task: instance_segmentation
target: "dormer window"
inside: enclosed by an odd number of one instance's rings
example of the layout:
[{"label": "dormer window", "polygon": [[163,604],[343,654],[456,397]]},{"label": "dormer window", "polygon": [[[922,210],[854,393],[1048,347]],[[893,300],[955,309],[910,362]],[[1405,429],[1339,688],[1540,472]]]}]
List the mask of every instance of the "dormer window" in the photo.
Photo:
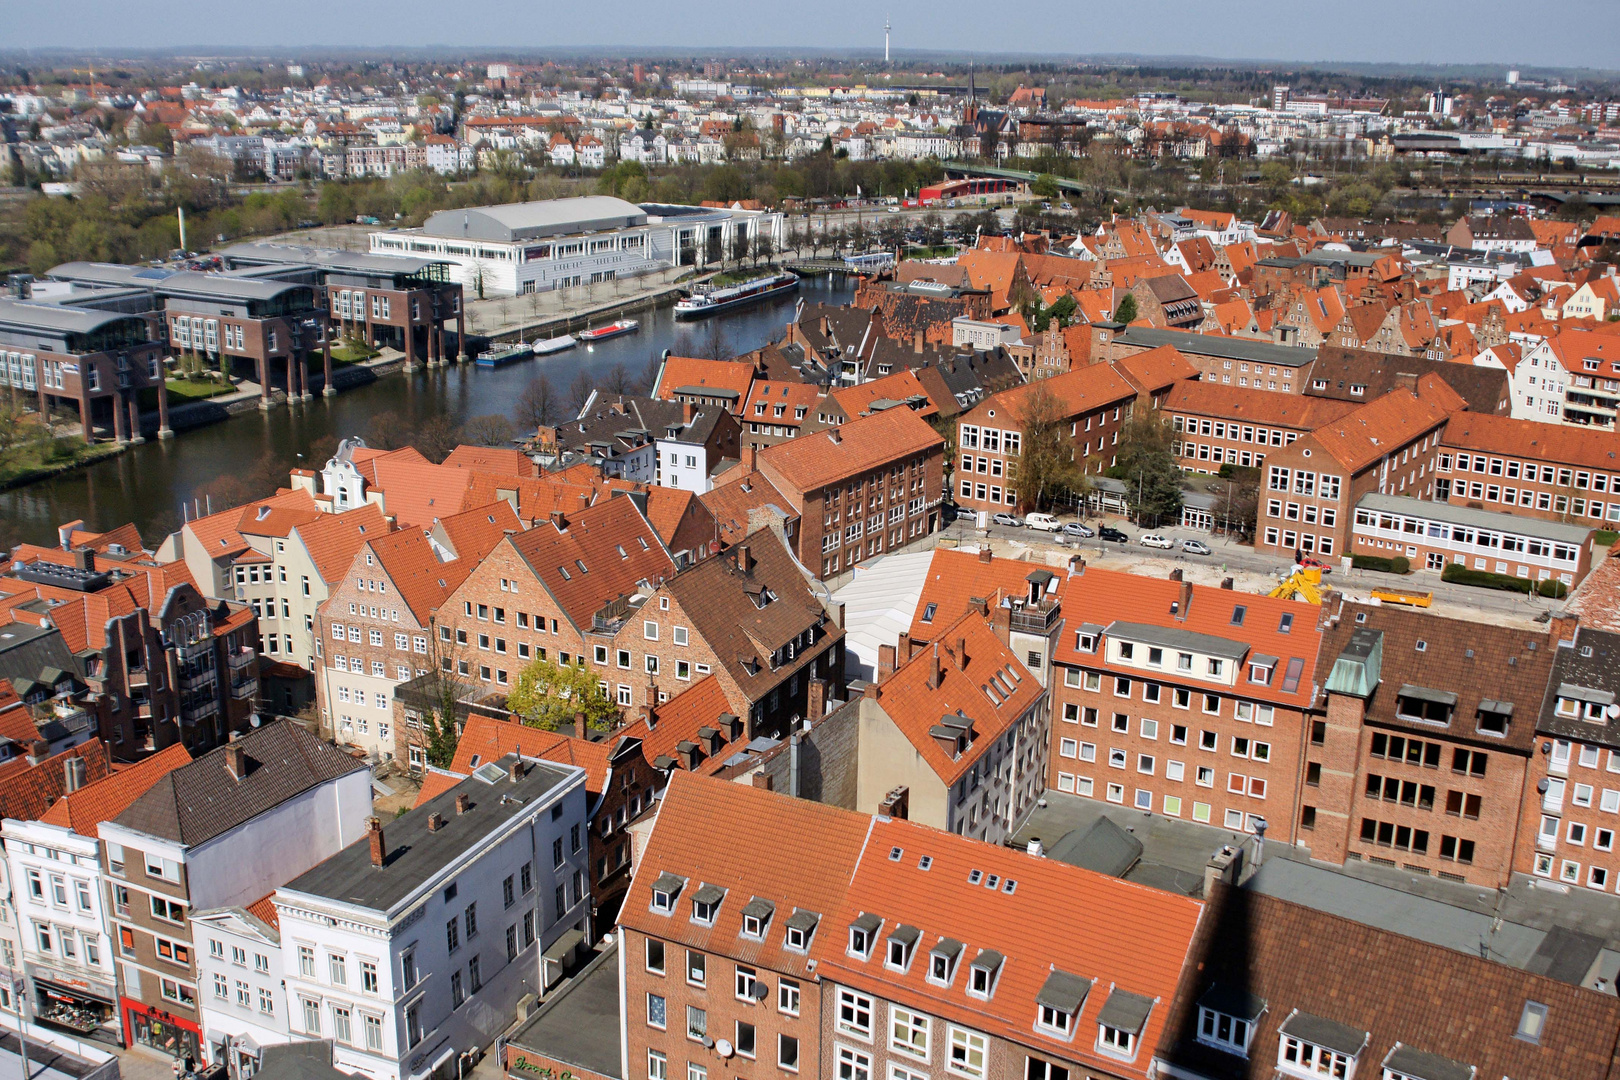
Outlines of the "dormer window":
[{"label": "dormer window", "polygon": [[1098,1015],[1098,1050],[1110,1056],[1129,1059],[1136,1055],[1142,1031],[1155,1003],[1153,999],[1114,987]]},{"label": "dormer window", "polygon": [[904,973],[908,970],[916,943],[920,937],[920,932],[916,927],[901,924],[888,936],[885,963],[886,968]]},{"label": "dormer window", "polygon": [[724,889],[714,885],[705,885],[693,894],[691,921],[698,924],[710,926],[714,924],[720,905],[726,894]]},{"label": "dormer window", "polygon": [[742,935],[757,940],[762,940],[767,926],[774,911],[774,903],[755,896],[742,910],[743,921],[742,926]]},{"label": "dormer window", "polygon": [[683,878],[665,871],[653,882],[650,909],[655,913],[668,915],[674,912],[676,899],[685,883]]},{"label": "dormer window", "polygon": [[1094,981],[1054,969],[1048,975],[1036,999],[1037,1007],[1036,1028],[1039,1032],[1064,1040],[1072,1038],[1076,1021]]},{"label": "dormer window", "polygon": [[1408,684],[1400,686],[1396,699],[1396,715],[1402,719],[1440,725],[1449,725],[1458,697],[1456,693]]},{"label": "dormer window", "polygon": [[1078,652],[1093,653],[1097,651],[1098,636],[1095,632],[1079,631],[1077,635],[1077,641],[1076,646]]},{"label": "dormer window", "polygon": [[1117,642],[1117,658],[1121,660],[1132,660],[1134,657],[1134,644],[1130,642]]},{"label": "dormer window", "polygon": [[1277,664],[1277,658],[1267,655],[1259,654],[1250,658],[1249,665],[1249,682],[1268,686]]},{"label": "dormer window", "polygon": [[1603,723],[1607,720],[1609,708],[1615,704],[1615,695],[1611,692],[1598,690],[1566,683],[1562,683],[1558,686],[1555,713],[1560,716],[1583,719],[1595,723]]},{"label": "dormer window", "polygon": [[1368,1033],[1331,1020],[1296,1010],[1279,1026],[1278,1068],[1286,1075],[1313,1080],[1318,1077],[1330,1080],[1345,1080],[1354,1068],[1357,1057],[1368,1041]]},{"label": "dormer window", "polygon": [[1386,1056],[1382,1064],[1382,1080],[1425,1080],[1456,1077],[1471,1078],[1478,1075],[1478,1070],[1465,1063],[1397,1043]]},{"label": "dormer window", "polygon": [[797,909],[787,921],[784,939],[785,947],[792,951],[807,952],[820,917],[814,912]]},{"label": "dormer window", "polygon": [[928,978],[931,983],[942,986],[949,986],[953,980],[957,964],[964,948],[963,943],[949,938],[942,938],[930,952]]},{"label": "dormer window", "polygon": [[850,926],[849,937],[849,954],[864,961],[870,959],[871,954],[878,930],[882,924],[882,919],[874,914],[864,913]]},{"label": "dormer window", "polygon": [[970,996],[988,999],[993,996],[1004,960],[1002,954],[989,950],[981,950],[971,965],[967,990]]},{"label": "dormer window", "polygon": [[1258,1019],[1265,1012],[1266,1002],[1240,989],[1216,983],[1198,1001],[1198,1042],[1246,1058]]},{"label": "dormer window", "polygon": [[1481,699],[1476,714],[1478,730],[1482,733],[1500,736],[1506,736],[1510,725],[1513,709],[1513,702],[1490,699]]}]

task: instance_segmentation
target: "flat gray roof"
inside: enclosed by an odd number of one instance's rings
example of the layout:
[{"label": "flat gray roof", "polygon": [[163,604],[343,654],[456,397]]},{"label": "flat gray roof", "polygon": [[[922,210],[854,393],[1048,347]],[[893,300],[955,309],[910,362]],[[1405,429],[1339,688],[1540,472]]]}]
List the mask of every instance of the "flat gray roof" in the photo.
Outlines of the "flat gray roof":
[{"label": "flat gray roof", "polygon": [[42,302],[0,299],[0,329],[19,331],[43,331],[51,333],[90,333],[102,327],[121,320],[138,319],[138,315],[128,313]]},{"label": "flat gray roof", "polygon": [[1124,639],[1237,660],[1241,658],[1249,651],[1248,643],[1173,627],[1117,621],[1107,626],[1106,635]]},{"label": "flat gray roof", "polygon": [[[536,806],[548,802],[555,789],[578,774],[575,770],[525,758],[526,773],[520,781],[508,779],[515,754],[485,765],[452,788],[401,817],[384,823],[385,861],[380,869],[372,864],[368,837],[363,837],[285,885],[292,892],[386,912],[415,892],[420,886],[512,820],[534,811]],[[459,815],[454,811],[457,794],[470,795],[470,809]],[[432,814],[442,814],[445,824],[435,831],[427,827]]]},{"label": "flat gray roof", "polygon": [[612,230],[647,224],[647,213],[638,206],[610,196],[586,196],[581,197],[437,211],[427,219],[420,231],[425,235],[447,239],[465,239],[509,243],[554,236]]},{"label": "flat gray roof", "polygon": [[617,964],[618,943],[612,944],[595,957],[575,977],[552,993],[549,998],[507,1041],[508,1045],[613,1079],[622,1076],[619,1046],[620,1016]]},{"label": "flat gray roof", "polygon": [[1318,350],[1313,347],[1280,345],[1270,342],[1231,336],[1164,329],[1131,326],[1115,338],[1125,344],[1154,348],[1165,345],[1174,346],[1179,352],[1298,368],[1316,361]]},{"label": "flat gray roof", "polygon": [[310,287],[301,283],[230,275],[89,262],[70,262],[52,268],[46,276],[59,280],[114,286],[144,288],[163,296],[192,297],[227,300],[266,300],[274,298],[289,290]]},{"label": "flat gray roof", "polygon": [[444,260],[415,255],[370,254],[310,246],[257,242],[232,245],[219,253],[223,258],[236,263],[284,266],[308,266],[331,270],[393,274],[412,274],[433,265],[443,264]]},{"label": "flat gray roof", "polygon": [[1585,543],[1593,532],[1591,528],[1413,498],[1408,496],[1390,495],[1373,492],[1361,497],[1356,508],[1383,513],[1397,514],[1499,532],[1578,545]]}]

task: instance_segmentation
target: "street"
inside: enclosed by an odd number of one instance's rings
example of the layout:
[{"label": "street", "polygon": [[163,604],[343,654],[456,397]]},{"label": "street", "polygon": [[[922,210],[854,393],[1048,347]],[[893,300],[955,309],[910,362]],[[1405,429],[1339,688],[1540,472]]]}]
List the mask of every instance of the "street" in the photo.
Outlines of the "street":
[{"label": "street", "polygon": [[[1091,566],[1148,576],[1163,576],[1180,567],[1189,581],[1218,586],[1225,577],[1233,577],[1236,590],[1257,593],[1267,592],[1292,570],[1290,561],[1199,530],[1180,528],[1142,529],[1124,519],[1107,515],[1082,519],[1093,529],[1103,523],[1119,529],[1131,538],[1129,544],[1107,543],[1098,540],[1069,538],[1024,527],[992,525],[986,531],[977,530],[970,514],[949,525],[942,534],[961,543],[975,543],[987,535],[998,551],[1080,554]],[[1368,570],[1348,570],[1336,565],[1323,583],[1355,599],[1366,600],[1371,589],[1381,586],[1433,592],[1433,613],[1496,623],[1510,617],[1530,628],[1544,612],[1561,610],[1564,602],[1510,592],[1442,582],[1437,572],[1419,571],[1403,576]],[[1137,539],[1148,531],[1164,535],[1177,544],[1173,550],[1144,548]],[[1207,557],[1180,551],[1181,539],[1199,539],[1213,550]]]}]

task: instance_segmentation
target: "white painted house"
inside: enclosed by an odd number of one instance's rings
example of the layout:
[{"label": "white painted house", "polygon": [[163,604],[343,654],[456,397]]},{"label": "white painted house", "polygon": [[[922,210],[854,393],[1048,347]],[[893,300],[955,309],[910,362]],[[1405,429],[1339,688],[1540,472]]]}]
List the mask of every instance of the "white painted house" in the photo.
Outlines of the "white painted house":
[{"label": "white painted house", "polygon": [[285,994],[281,976],[283,968],[280,939],[273,905],[267,897],[251,904],[193,912],[191,919],[199,973],[198,994],[201,1007],[204,1044],[211,1062],[226,1064],[231,1080],[247,1080],[260,1069],[263,1047],[290,1042]]},{"label": "white painted house", "polygon": [[274,902],[280,926],[292,1039],[333,1039],[335,1068],[380,1080],[454,1080],[469,1050],[487,1048],[513,1021],[521,998],[542,994],[572,953],[591,940],[585,775],[581,768],[507,756],[483,766],[451,789],[385,826],[373,818],[368,835],[276,891]]}]

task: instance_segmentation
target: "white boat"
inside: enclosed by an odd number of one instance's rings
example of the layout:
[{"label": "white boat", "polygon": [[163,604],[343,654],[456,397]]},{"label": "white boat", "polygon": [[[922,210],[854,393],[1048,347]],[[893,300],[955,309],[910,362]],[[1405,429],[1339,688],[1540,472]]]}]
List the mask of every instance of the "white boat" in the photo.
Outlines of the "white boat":
[{"label": "white boat", "polygon": [[677,302],[674,311],[676,318],[700,318],[798,288],[800,278],[795,274],[784,272],[763,276],[733,285],[717,288],[699,287],[689,296]]},{"label": "white boat", "polygon": [[577,346],[577,340],[574,336],[566,334],[537,341],[532,346],[535,355],[540,356],[560,352]]}]

